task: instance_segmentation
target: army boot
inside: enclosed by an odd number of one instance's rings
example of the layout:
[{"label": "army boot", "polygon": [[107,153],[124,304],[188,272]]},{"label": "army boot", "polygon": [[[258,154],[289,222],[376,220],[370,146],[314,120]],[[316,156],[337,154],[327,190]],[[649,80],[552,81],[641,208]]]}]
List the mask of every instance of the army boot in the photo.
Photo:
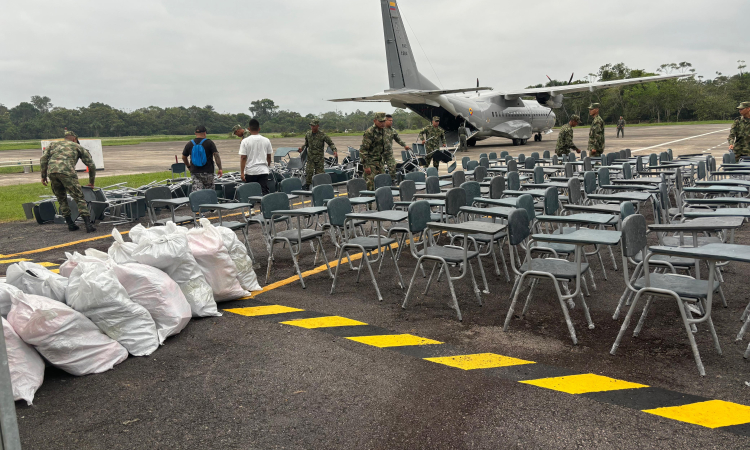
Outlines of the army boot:
[{"label": "army boot", "polygon": [[[83,216],[84,224],[85,224],[86,232],[88,233],[96,231],[96,228],[94,228],[90,219],[88,216]],[[78,228],[77,226],[76,229]]]},{"label": "army boot", "polygon": [[75,224],[71,217],[72,216],[67,215],[69,216],[64,216],[65,220],[66,224],[67,223],[69,231],[75,231],[79,230],[79,227],[76,225]]}]

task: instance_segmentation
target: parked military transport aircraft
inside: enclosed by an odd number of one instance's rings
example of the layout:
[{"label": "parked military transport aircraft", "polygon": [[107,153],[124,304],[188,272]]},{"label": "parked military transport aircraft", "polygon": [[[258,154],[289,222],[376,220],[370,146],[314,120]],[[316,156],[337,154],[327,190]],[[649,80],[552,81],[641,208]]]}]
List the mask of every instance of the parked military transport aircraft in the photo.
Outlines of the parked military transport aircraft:
[{"label": "parked military transport aircraft", "polygon": [[[393,107],[410,109],[428,120],[435,115],[441,118],[441,127],[454,135],[460,123],[466,121],[466,126],[472,130],[468,145],[475,145],[476,141],[495,136],[511,139],[514,145],[524,145],[533,134],[535,140],[541,141],[543,133],[549,132],[555,123],[555,116],[551,108],[561,108],[564,94],[594,90],[608,87],[629,85],[682,77],[683,73],[580,84],[484,93],[479,94],[478,91],[492,91],[489,87],[477,87],[441,90],[418,71],[396,1],[380,0],[382,11],[390,89],[372,96],[334,99],[333,102],[355,101],[368,102],[390,102]],[[522,97],[535,97],[535,100],[523,100]]]}]

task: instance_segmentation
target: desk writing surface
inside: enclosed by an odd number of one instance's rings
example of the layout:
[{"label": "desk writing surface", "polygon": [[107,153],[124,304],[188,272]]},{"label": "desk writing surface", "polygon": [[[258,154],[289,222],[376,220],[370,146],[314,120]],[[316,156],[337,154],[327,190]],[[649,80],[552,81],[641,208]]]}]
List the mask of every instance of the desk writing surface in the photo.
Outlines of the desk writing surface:
[{"label": "desk writing surface", "polygon": [[621,239],[621,231],[581,229],[567,234],[535,234],[531,237],[537,241],[551,242],[573,244],[586,244],[591,245],[595,244],[608,245],[616,245]]},{"label": "desk writing surface", "polygon": [[455,224],[439,222],[428,222],[427,227],[433,230],[448,231],[456,233],[477,234],[495,235],[506,228],[505,224],[494,223],[481,221],[469,221]]},{"label": "desk writing surface", "polygon": [[648,225],[648,228],[655,231],[688,231],[693,232],[712,231],[737,228],[741,227],[744,222],[744,218],[736,216],[730,216],[726,217],[703,217],[681,223],[659,224],[654,224]]},{"label": "desk writing surface", "polygon": [[361,220],[387,221],[396,222],[402,221],[408,218],[408,212],[399,210],[386,210],[388,211],[383,211],[368,213],[350,213],[346,215],[347,218]]},{"label": "desk writing surface", "polygon": [[707,259],[719,261],[727,261],[750,262],[750,246],[746,245],[718,243],[714,243],[698,247],[678,247],[656,246],[650,246],[649,251],[654,253],[696,259]]},{"label": "desk writing surface", "polygon": [[713,211],[684,211],[683,215],[687,218],[712,217],[724,217],[731,216],[746,217],[750,217],[750,208],[719,208]]}]

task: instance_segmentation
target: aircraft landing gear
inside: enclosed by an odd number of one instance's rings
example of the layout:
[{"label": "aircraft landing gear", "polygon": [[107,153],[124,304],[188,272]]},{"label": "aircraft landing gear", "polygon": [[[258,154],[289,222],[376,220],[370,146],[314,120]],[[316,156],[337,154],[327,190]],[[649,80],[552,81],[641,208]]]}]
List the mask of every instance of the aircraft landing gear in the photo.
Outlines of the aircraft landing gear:
[{"label": "aircraft landing gear", "polygon": [[520,145],[526,145],[527,141],[527,139],[521,139],[520,141]]},{"label": "aircraft landing gear", "polygon": [[541,142],[542,140],[542,135],[540,134],[535,134],[534,137],[534,141],[537,142]]},{"label": "aircraft landing gear", "polygon": [[516,138],[512,139],[512,142],[514,146],[516,146],[520,145],[520,141],[522,140],[518,139],[514,139]]},{"label": "aircraft landing gear", "polygon": [[476,146],[477,142],[476,139],[470,139],[467,141],[467,145],[470,147],[472,147]]}]

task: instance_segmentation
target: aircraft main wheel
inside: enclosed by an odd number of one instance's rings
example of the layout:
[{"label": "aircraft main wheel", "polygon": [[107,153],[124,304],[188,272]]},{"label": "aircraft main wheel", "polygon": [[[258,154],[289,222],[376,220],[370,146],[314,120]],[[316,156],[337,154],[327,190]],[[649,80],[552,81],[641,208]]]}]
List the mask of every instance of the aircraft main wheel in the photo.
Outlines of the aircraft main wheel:
[{"label": "aircraft main wheel", "polygon": [[538,136],[538,141],[541,142],[542,140],[542,135],[540,134],[536,135]]},{"label": "aircraft main wheel", "polygon": [[520,139],[512,139],[512,142],[514,146],[518,146],[520,143]]},{"label": "aircraft main wheel", "polygon": [[526,145],[527,141],[527,139],[521,139],[520,142],[521,145]]},{"label": "aircraft main wheel", "polygon": [[470,147],[472,147],[476,146],[477,142],[476,139],[470,139],[467,141],[467,145]]}]

